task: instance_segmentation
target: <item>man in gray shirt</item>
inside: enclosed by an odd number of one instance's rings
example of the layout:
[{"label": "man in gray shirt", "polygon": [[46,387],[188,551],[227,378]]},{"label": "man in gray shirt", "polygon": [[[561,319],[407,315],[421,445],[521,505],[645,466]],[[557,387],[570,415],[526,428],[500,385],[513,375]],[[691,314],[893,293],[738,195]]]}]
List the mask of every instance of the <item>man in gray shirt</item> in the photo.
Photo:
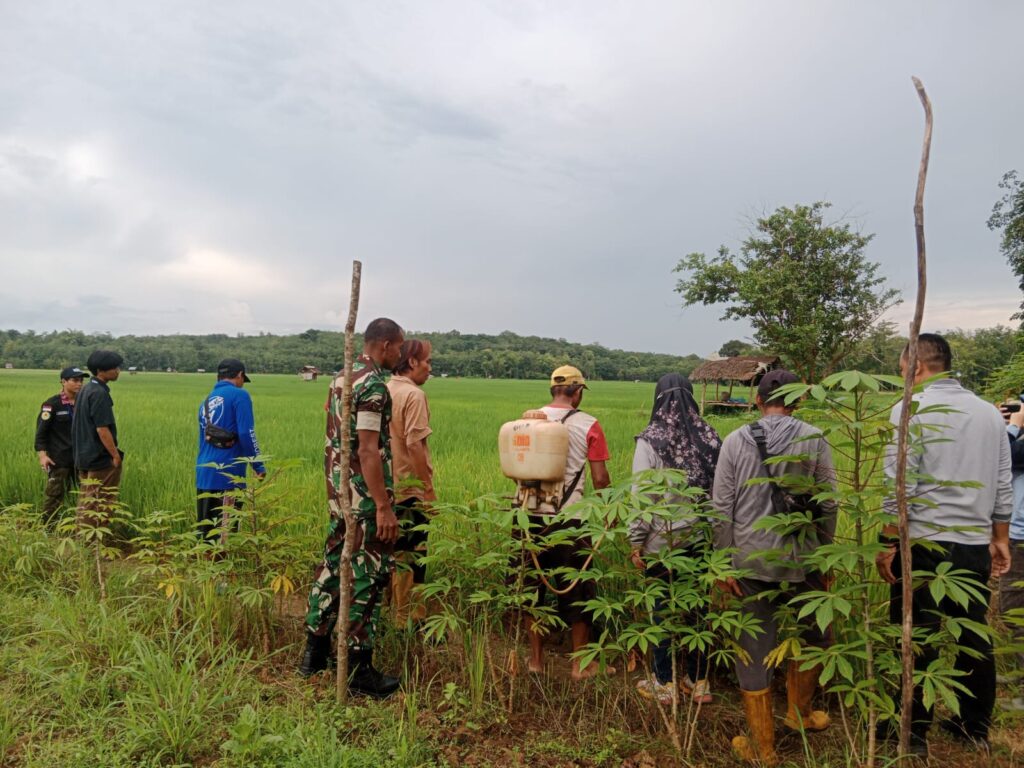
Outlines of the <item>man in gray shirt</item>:
[{"label": "man in gray shirt", "polygon": [[[937,378],[952,368],[949,342],[937,334],[920,334],[918,341],[918,360],[914,376],[915,384],[929,382],[915,398],[919,408],[911,418],[911,443],[907,459],[908,516],[911,539],[928,540],[938,547],[927,548],[915,543],[912,548],[913,570],[934,573],[943,562],[971,573],[984,600],[972,599],[966,607],[947,599],[936,604],[928,588],[915,589],[912,609],[914,626],[937,631],[944,616],[986,623],[990,576],[999,576],[1010,568],[1009,523],[1013,505],[1010,451],[1003,420],[997,409],[961,386],[954,378]],[[986,746],[995,698],[995,665],[991,640],[968,630],[961,634],[955,667],[965,675],[957,679],[967,690],[957,692],[961,716],[944,721],[941,726],[956,736]],[[881,534],[888,548],[875,559],[880,574],[890,585],[890,621],[902,622],[901,566],[896,541],[897,529],[894,521]],[[914,689],[911,747],[917,754],[927,753],[927,734],[934,713],[924,706],[921,686]],[[923,670],[938,657],[938,648],[926,642],[915,660],[915,669]],[[895,442],[889,447],[885,470],[891,481],[895,476],[897,449]],[[885,501],[886,511],[896,517],[895,498]],[[906,376],[908,352],[905,348],[900,361],[901,372]],[[892,423],[899,423],[901,404],[892,409]],[[942,484],[953,481],[977,483],[976,487]]]},{"label": "man in gray shirt", "polygon": [[[750,483],[753,478],[782,475],[807,477],[817,492],[834,489],[834,473],[830,448],[818,429],[792,416],[796,403],[786,404],[779,388],[799,381],[798,377],[785,369],[767,372],[758,385],[756,401],[762,415],[757,423],[732,432],[723,442],[714,476],[713,505],[719,518],[714,524],[714,548],[732,550],[733,566],[747,570],[747,577],[727,580],[718,586],[744,600],[743,610],[760,621],[761,633],[753,637],[744,632],[737,641],[748,658],[737,661],[737,672],[751,739],[738,735],[732,742],[734,750],[744,761],[775,765],[773,710],[771,692],[772,668],[766,662],[767,654],[778,645],[776,611],[799,593],[825,589],[823,574],[804,565],[806,555],[832,539],[835,528],[835,502],[821,502],[820,515],[804,536],[786,535],[756,527],[759,521],[776,514],[771,483]],[[821,667],[801,670],[797,661],[791,661],[787,673],[788,710],[784,723],[790,730],[821,731],[831,724],[828,715],[811,707]],[[800,620],[803,643],[821,648],[831,639],[816,626],[811,615]],[[769,456],[800,456],[800,460],[774,464],[769,471],[763,462],[757,436],[764,440],[764,449]]]}]

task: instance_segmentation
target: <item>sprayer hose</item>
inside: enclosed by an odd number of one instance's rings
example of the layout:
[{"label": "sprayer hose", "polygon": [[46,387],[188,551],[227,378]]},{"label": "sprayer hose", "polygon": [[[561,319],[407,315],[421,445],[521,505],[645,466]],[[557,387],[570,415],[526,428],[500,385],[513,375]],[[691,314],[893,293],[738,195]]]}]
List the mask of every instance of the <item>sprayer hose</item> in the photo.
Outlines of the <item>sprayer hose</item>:
[{"label": "sprayer hose", "polygon": [[[581,579],[579,575],[566,587],[562,589],[558,589],[551,584],[546,577],[540,564],[535,551],[531,549],[529,552],[532,560],[538,571],[541,580],[545,587],[554,594],[559,596],[567,594],[577,587]],[[588,555],[580,570],[584,571],[588,569],[600,545],[608,532],[608,525],[606,524],[604,530],[593,546],[591,551]],[[529,531],[529,525],[524,531],[528,543],[532,544],[533,540]],[[521,508],[525,511],[528,511],[527,506],[528,497],[525,497]]]}]

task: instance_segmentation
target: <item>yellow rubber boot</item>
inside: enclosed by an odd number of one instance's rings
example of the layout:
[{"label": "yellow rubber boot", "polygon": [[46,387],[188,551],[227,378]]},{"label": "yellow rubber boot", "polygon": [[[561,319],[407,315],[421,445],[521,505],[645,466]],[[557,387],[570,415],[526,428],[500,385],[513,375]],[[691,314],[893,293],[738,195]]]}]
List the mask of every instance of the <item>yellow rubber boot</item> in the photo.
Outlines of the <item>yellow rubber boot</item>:
[{"label": "yellow rubber boot", "polygon": [[827,713],[819,710],[812,710],[811,705],[821,670],[821,664],[801,672],[798,661],[790,661],[787,672],[787,713],[783,724],[788,728],[797,731],[819,732],[828,728],[831,721]]},{"label": "yellow rubber boot", "polygon": [[735,736],[732,741],[733,749],[740,760],[769,767],[778,765],[778,759],[774,747],[774,719],[771,692],[770,687],[757,691],[741,691],[750,736]]}]

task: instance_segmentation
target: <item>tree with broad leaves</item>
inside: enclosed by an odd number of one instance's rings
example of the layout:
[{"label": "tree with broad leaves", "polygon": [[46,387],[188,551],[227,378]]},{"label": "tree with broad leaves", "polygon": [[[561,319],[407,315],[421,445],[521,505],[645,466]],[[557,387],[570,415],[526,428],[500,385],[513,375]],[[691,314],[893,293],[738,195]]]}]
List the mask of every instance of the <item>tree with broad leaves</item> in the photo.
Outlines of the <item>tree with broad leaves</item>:
[{"label": "tree with broad leaves", "polygon": [[692,253],[680,260],[674,271],[688,274],[679,280],[675,290],[682,295],[685,305],[726,303],[723,319],[747,319],[754,328],[754,339],[760,347],[780,355],[804,381],[816,381],[835,370],[838,365],[878,323],[883,313],[900,301],[898,291],[884,287],[885,279],[877,274],[880,265],[866,260],[862,252],[874,236],[853,232],[848,224],[824,223],[823,213],[830,205],[824,201],[781,208],[756,221],[755,229],[734,255],[723,245],[715,258],[709,259],[702,253]]},{"label": "tree with broad leaves", "polygon": [[752,355],[760,353],[760,350],[754,345],[735,338],[724,343],[717,352],[721,357],[735,357],[743,355]]},{"label": "tree with broad leaves", "polygon": [[[1004,195],[994,206],[986,225],[992,230],[1002,232],[1000,250],[1019,279],[1020,288],[1024,292],[1024,184],[1015,171],[1005,173],[998,187],[1004,191]],[[1011,318],[1024,321],[1024,300],[1019,311]]]}]

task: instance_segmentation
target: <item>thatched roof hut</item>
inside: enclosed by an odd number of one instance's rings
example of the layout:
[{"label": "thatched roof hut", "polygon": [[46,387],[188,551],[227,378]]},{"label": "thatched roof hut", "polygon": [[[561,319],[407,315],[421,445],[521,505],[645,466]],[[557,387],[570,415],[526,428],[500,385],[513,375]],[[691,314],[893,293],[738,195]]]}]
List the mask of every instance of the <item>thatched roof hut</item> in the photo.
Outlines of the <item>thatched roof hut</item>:
[{"label": "thatched roof hut", "polygon": [[[755,403],[755,388],[764,374],[778,367],[781,363],[779,356],[761,355],[745,355],[715,360],[705,361],[692,372],[689,377],[692,382],[704,382],[700,403],[702,413],[706,406],[751,409]],[[747,397],[742,397],[734,395],[735,384],[748,389]],[[725,394],[721,393],[721,387],[724,383],[727,387]],[[713,394],[709,393],[709,385],[714,382]]]},{"label": "thatched roof hut", "polygon": [[716,381],[749,382],[756,378],[758,381],[763,374],[777,367],[780,362],[780,358],[776,356],[765,356],[745,355],[706,361],[696,368],[689,376],[691,381]]}]

